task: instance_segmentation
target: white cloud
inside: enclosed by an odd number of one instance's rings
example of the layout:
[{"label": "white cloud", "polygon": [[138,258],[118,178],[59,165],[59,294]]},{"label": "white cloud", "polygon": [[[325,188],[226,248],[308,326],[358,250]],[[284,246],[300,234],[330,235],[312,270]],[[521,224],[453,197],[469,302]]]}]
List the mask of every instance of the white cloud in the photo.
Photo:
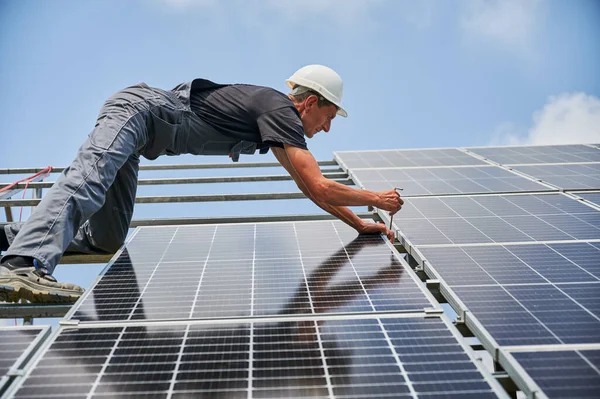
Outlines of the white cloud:
[{"label": "white cloud", "polygon": [[533,125],[526,134],[522,134],[510,123],[503,124],[497,127],[493,133],[490,145],[535,145],[591,143],[600,143],[600,99],[594,96],[583,93],[564,93],[558,96],[551,97],[542,109],[533,113]]},{"label": "white cloud", "polygon": [[542,0],[464,0],[463,12],[460,19],[461,27],[469,39],[491,42],[512,50],[521,51],[526,51],[530,50],[538,28],[541,13]]}]

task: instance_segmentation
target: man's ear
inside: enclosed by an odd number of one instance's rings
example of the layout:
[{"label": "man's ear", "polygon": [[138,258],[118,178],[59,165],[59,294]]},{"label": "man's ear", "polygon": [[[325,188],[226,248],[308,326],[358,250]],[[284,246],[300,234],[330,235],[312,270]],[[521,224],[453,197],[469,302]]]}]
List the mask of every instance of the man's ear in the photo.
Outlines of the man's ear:
[{"label": "man's ear", "polygon": [[305,107],[308,109],[313,107],[317,105],[318,101],[318,99],[316,95],[311,95],[305,99]]}]

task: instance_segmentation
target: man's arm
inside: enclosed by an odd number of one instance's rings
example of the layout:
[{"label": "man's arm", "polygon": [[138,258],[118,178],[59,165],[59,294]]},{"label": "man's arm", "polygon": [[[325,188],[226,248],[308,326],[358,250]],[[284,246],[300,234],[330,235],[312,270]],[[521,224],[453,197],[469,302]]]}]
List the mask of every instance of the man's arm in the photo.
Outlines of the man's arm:
[{"label": "man's arm", "polygon": [[[294,180],[301,191],[318,206],[327,212],[335,216],[361,233],[382,233],[387,235],[389,239],[393,241],[394,237],[393,233],[382,224],[370,223],[364,221],[354,214],[351,210],[344,206],[336,206],[320,200],[316,198],[308,188],[290,161],[286,150],[272,146],[272,151],[280,163],[288,172]],[[306,151],[310,156],[315,164],[318,175],[323,179],[329,180],[323,177],[316,161],[310,152]],[[347,187],[336,182],[330,182],[351,190],[351,192],[357,191],[358,192],[367,190],[354,190]],[[378,197],[381,194],[368,192]],[[401,199],[399,199],[402,204],[403,202]],[[320,188],[316,187],[317,191]],[[399,196],[394,192],[396,196]],[[360,205],[366,205],[363,203]]]}]

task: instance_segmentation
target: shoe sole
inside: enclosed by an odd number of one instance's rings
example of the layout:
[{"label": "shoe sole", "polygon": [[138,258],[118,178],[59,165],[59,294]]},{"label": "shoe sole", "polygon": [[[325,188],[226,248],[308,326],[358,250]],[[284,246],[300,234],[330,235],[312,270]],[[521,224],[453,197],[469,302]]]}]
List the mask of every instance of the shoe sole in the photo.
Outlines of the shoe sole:
[{"label": "shoe sole", "polygon": [[77,301],[83,292],[65,289],[62,290],[58,289],[53,290],[46,286],[34,282],[26,278],[16,276],[14,277],[8,277],[0,278],[0,301],[17,303],[21,299],[27,300],[33,303],[73,303]]}]

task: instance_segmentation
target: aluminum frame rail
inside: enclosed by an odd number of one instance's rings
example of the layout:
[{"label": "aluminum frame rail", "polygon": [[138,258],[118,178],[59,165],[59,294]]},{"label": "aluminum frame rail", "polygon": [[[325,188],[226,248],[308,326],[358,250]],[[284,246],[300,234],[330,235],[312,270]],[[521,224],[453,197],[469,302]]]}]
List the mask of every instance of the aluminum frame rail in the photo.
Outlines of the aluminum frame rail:
[{"label": "aluminum frame rail", "polygon": [[[136,203],[165,203],[198,202],[247,201],[298,199],[305,198],[301,192],[290,192],[288,193],[225,194],[193,195],[157,196],[141,196],[136,198]],[[183,184],[235,183],[250,182],[288,181],[293,180],[291,176],[286,174],[269,174],[265,175],[233,176],[215,176],[191,178],[164,178],[142,179],[138,181],[139,186]],[[14,189],[0,196],[0,207],[4,207],[7,221],[12,223],[12,207],[27,206],[37,206],[42,199],[42,188],[50,188],[54,182],[47,182],[31,181],[33,182],[16,184]],[[225,169],[280,167],[280,163],[274,162],[264,163],[233,163],[199,164],[141,165],[140,170],[148,171],[157,170]],[[321,168],[322,175],[344,185],[353,185],[354,183],[340,167],[335,160],[329,161],[317,161],[320,167],[334,166],[338,168]],[[35,173],[40,172],[43,168],[0,168],[0,175]],[[34,188],[34,196],[30,199],[9,199],[27,188]],[[52,168],[51,173],[59,173],[63,171],[64,167]],[[10,183],[0,184],[0,188],[9,186]],[[165,223],[172,224],[173,220],[168,219]],[[161,223],[155,221],[154,224]]]}]

